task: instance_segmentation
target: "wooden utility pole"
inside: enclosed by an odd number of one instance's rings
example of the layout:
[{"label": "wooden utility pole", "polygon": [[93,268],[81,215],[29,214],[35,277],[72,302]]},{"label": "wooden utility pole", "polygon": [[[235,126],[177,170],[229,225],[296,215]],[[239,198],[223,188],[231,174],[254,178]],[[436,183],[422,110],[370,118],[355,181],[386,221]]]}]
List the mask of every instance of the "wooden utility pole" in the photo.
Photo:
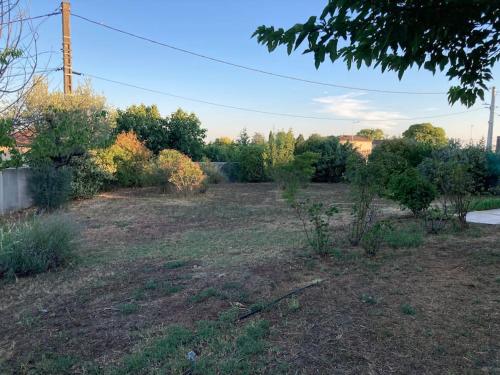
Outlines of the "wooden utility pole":
[{"label": "wooden utility pole", "polygon": [[486,146],[487,150],[492,151],[493,131],[494,124],[495,106],[495,100],[496,88],[492,86],[491,94],[490,109],[490,113],[488,125],[488,130],[487,141]]},{"label": "wooden utility pole", "polygon": [[72,94],[72,59],[71,44],[70,21],[70,4],[69,0],[63,0],[61,4],[62,22],[63,61],[64,92],[64,94]]}]

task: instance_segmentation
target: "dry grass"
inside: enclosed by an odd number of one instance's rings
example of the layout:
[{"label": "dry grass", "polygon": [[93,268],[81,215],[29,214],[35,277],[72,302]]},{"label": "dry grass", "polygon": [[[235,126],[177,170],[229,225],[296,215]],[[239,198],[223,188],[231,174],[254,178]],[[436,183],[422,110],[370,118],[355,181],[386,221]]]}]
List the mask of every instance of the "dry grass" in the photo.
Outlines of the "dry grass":
[{"label": "dry grass", "polygon": [[[252,318],[264,318],[271,323],[267,351],[252,357],[254,372],[271,373],[327,374],[336,373],[494,373],[500,371],[500,231],[494,226],[474,226],[468,232],[426,237],[424,246],[418,249],[394,250],[384,248],[376,259],[365,258],[359,249],[346,248],[329,258],[316,258],[305,249],[298,223],[271,184],[226,184],[213,186],[207,194],[181,199],[158,194],[153,190],[125,190],[106,194],[92,200],[76,202],[67,210],[82,227],[82,250],[78,261],[72,267],[0,286],[0,373],[84,373],[91,368],[110,369],[127,355],[162,335],[166,327],[176,323],[193,328],[200,319],[215,319],[220,312],[236,307],[245,312],[254,303],[271,300],[315,279],[324,279],[323,283]],[[345,185],[318,185],[310,188],[309,195],[339,203],[341,210],[337,230],[341,233],[349,218],[348,191]],[[393,206],[381,201],[385,214],[404,224],[413,220]]]}]

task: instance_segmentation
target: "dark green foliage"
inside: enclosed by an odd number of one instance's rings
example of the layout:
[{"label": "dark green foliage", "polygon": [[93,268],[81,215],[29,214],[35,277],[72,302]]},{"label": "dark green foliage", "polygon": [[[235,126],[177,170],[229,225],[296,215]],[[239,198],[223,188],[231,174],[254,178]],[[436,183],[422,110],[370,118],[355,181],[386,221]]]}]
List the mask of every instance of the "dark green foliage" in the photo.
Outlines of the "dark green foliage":
[{"label": "dark green foliage", "polygon": [[168,134],[167,121],[161,117],[160,113],[156,105],[148,106],[141,104],[139,105],[133,105],[124,110],[118,110],[117,112],[115,133],[129,132],[133,131],[138,137],[140,141],[144,142],[147,148],[157,154],[160,150],[168,148]]},{"label": "dark green foliage", "polygon": [[434,73],[446,70],[446,76],[451,80],[459,80],[459,85],[451,87],[448,92],[449,103],[459,102],[470,107],[474,104],[477,98],[484,99],[484,92],[487,82],[492,79],[491,69],[500,58],[497,50],[500,39],[500,25],[498,21],[498,4],[494,1],[459,1],[455,0],[393,1],[384,2],[357,0],[330,0],[319,17],[311,16],[306,23],[298,23],[289,29],[260,26],[255,32],[258,42],[267,46],[271,52],[281,45],[285,45],[289,55],[306,40],[307,46],[303,53],[313,53],[317,69],[328,56],[332,62],[343,60],[349,69],[353,64],[359,69],[362,65],[380,67],[382,72],[387,70],[397,72],[399,80],[407,70],[416,65]]},{"label": "dark green foliage", "polygon": [[393,249],[406,248],[415,248],[420,247],[423,243],[423,236],[422,229],[417,226],[412,226],[408,227],[390,227],[384,235],[383,242]]},{"label": "dark green foliage", "polygon": [[66,167],[57,168],[51,165],[40,165],[31,169],[28,185],[34,203],[37,207],[45,209],[55,209],[60,207],[70,199],[72,189],[71,188],[72,172],[70,168]]},{"label": "dark green foliage", "polygon": [[96,164],[95,160],[89,155],[83,155],[85,156],[76,157],[71,160],[70,165],[72,171],[71,190],[71,197],[77,199],[82,198],[84,199],[91,198],[101,191],[104,186],[110,183],[112,176],[106,172]]},{"label": "dark green foliage", "polygon": [[414,307],[407,303],[403,304],[400,307],[401,312],[406,315],[410,315],[412,316],[416,314],[416,311]]},{"label": "dark green foliage", "polygon": [[486,197],[484,198],[477,198],[472,201],[470,206],[470,210],[473,211],[478,211],[496,209],[500,208],[500,198],[498,197]]},{"label": "dark green foliage", "polygon": [[222,183],[226,181],[226,177],[220,172],[219,168],[210,162],[202,162],[201,161],[200,166],[203,172],[207,177],[206,176],[206,181],[211,184],[217,184]]},{"label": "dark green foliage", "polygon": [[204,156],[213,162],[233,162],[237,160],[237,156],[239,149],[238,145],[233,142],[227,143],[218,139],[213,142],[208,144],[204,148]]},{"label": "dark green foliage", "polygon": [[194,161],[198,161],[202,159],[203,155],[204,140],[206,136],[206,129],[201,128],[201,122],[195,114],[185,112],[179,108],[176,112],[172,113],[168,120],[168,147],[165,148],[175,149],[188,156]]},{"label": "dark green foliage", "polygon": [[430,123],[424,123],[420,124],[416,124],[412,125],[403,133],[403,137],[409,139],[413,140],[417,142],[424,143],[434,146],[442,146],[446,144],[447,140],[446,135],[444,129],[439,127],[435,127]]},{"label": "dark green foliage", "polygon": [[317,162],[319,158],[319,155],[311,152],[305,152],[295,156],[293,160],[285,164],[278,165],[273,169],[272,176],[274,180],[283,188],[297,188],[306,186],[310,182],[315,170],[314,166]]},{"label": "dark green foliage", "polygon": [[400,174],[392,176],[389,183],[389,189],[391,197],[402,205],[402,206],[411,210],[413,214],[417,215],[426,210],[437,196],[437,191],[434,185],[426,179],[414,168],[410,168]]},{"label": "dark green foliage", "polygon": [[156,154],[165,149],[175,149],[188,156],[195,161],[200,161],[203,155],[204,141],[206,134],[206,129],[201,128],[201,123],[197,116],[193,113],[188,113],[180,109],[173,113],[168,117],[162,118],[156,106],[146,106],[144,104],[131,106],[124,111],[118,110],[116,134],[133,131],[138,137],[140,141],[144,142],[147,148]]},{"label": "dark green foliage", "polygon": [[229,182],[234,182],[238,181],[240,174],[240,164],[237,162],[226,162],[221,168],[221,172]]},{"label": "dark green foliage", "polygon": [[340,182],[342,179],[345,172],[348,157],[354,152],[350,144],[340,144],[337,138],[332,136],[324,137],[312,134],[306,141],[296,148],[295,153],[297,155],[306,152],[311,152],[320,155],[315,167],[316,171],[312,181],[319,182]]},{"label": "dark green foliage", "polygon": [[66,217],[58,216],[51,216],[45,217],[41,216],[33,219],[24,223],[20,223],[13,226],[1,229],[0,238],[0,278],[3,276],[25,276],[44,272],[64,265],[72,258],[75,248],[76,229],[70,220]]},{"label": "dark green foliage", "polygon": [[83,156],[92,148],[102,146],[107,142],[109,134],[109,128],[106,112],[97,112],[77,110],[69,110],[49,109],[34,120],[34,129],[36,136],[30,146],[30,150],[27,155],[29,166],[36,167],[43,165],[51,165],[55,167],[68,166],[74,157]]},{"label": "dark green foliage", "polygon": [[238,155],[239,171],[239,180],[243,182],[261,182],[267,180],[264,157],[265,146],[250,144],[249,145],[241,147]]}]

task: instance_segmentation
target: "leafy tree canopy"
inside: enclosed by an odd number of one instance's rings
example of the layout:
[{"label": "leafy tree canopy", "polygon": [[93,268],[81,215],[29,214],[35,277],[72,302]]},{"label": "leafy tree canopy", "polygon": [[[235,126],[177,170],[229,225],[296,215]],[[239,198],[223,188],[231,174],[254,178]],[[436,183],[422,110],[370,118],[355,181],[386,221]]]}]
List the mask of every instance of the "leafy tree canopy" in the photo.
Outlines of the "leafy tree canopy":
[{"label": "leafy tree canopy", "polygon": [[437,146],[446,144],[447,140],[445,132],[443,128],[434,126],[430,123],[412,124],[403,134],[403,138],[411,139],[415,141],[432,145]]},{"label": "leafy tree canopy", "polygon": [[304,53],[313,53],[317,69],[328,56],[333,63],[339,59],[344,61],[349,69],[354,63],[359,70],[362,65],[380,67],[381,71],[396,71],[400,80],[407,69],[416,65],[432,72],[446,70],[447,77],[451,80],[458,80],[459,84],[451,87],[448,92],[448,101],[453,104],[458,101],[471,107],[479,96],[483,100],[486,83],[492,79],[491,69],[500,58],[499,46],[500,30],[500,20],[497,1],[473,0],[403,0],[399,1],[385,0],[374,1],[358,0],[329,0],[320,17],[312,16],[304,23],[299,23],[288,29],[260,26],[254,34],[259,43],[267,45],[269,51],[273,51],[280,45],[286,45],[289,54],[307,40]]},{"label": "leafy tree canopy", "polygon": [[385,137],[384,133],[382,129],[363,129],[357,132],[357,136],[362,136],[370,139],[371,140],[381,140],[385,138]]},{"label": "leafy tree canopy", "polygon": [[206,136],[206,129],[201,128],[201,122],[194,113],[188,113],[179,108],[176,112],[172,113],[168,119],[168,148],[177,150],[188,156],[195,161],[200,161],[203,155],[204,140]]},{"label": "leafy tree canopy", "polygon": [[156,105],[148,106],[141,104],[139,105],[133,105],[124,110],[118,110],[117,114],[116,123],[117,125],[115,130],[117,134],[124,132],[129,132],[133,131],[146,145],[149,149],[155,153],[158,153],[159,151],[168,147],[168,131],[166,121],[162,118]]}]

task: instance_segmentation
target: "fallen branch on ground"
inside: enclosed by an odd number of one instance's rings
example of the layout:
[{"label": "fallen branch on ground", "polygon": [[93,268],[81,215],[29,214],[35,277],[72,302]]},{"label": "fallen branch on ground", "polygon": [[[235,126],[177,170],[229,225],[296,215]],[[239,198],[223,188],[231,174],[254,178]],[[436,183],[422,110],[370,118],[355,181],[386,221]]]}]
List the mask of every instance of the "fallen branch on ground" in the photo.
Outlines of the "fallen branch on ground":
[{"label": "fallen branch on ground", "polygon": [[316,280],[312,283],[300,288],[297,288],[286,294],[254,310],[250,311],[250,312],[239,317],[238,320],[239,321],[243,320],[251,316],[269,308],[281,301],[292,296],[297,294],[307,289],[318,285],[324,281],[323,279],[320,279]]}]

